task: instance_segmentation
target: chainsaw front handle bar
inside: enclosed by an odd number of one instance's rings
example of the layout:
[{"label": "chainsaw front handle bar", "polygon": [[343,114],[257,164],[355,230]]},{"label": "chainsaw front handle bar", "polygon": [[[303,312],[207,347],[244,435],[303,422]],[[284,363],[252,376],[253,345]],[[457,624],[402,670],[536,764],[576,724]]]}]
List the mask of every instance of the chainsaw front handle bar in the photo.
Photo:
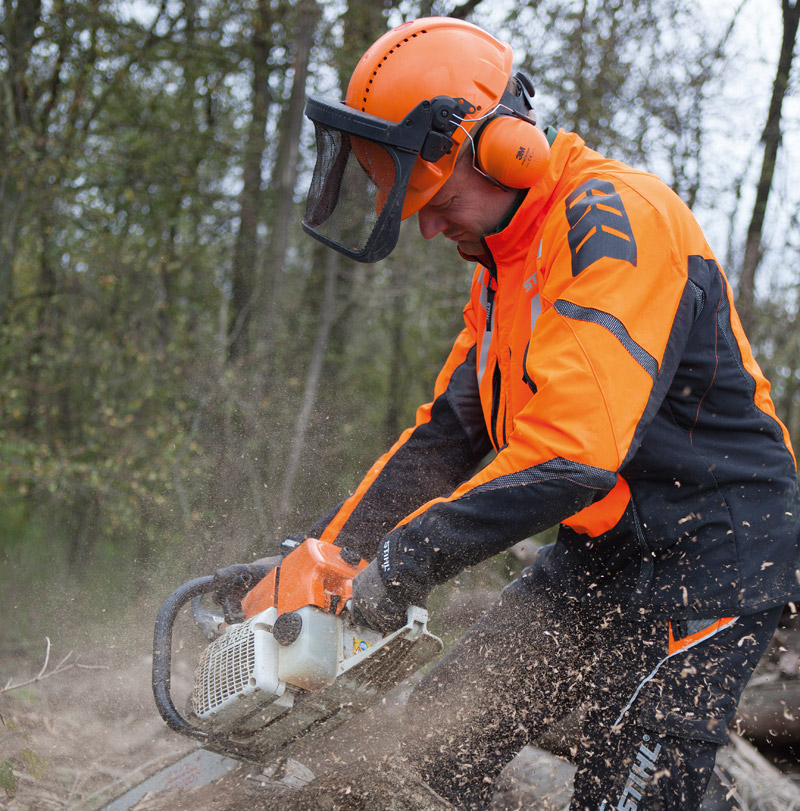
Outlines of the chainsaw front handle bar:
[{"label": "chainsaw front handle bar", "polygon": [[152,673],[152,685],[156,705],[162,717],[168,726],[175,731],[202,742],[209,742],[210,736],[206,732],[187,721],[176,708],[171,697],[171,658],[173,626],[179,612],[184,605],[196,596],[215,591],[219,585],[214,576],[205,576],[186,582],[172,593],[165,601],[159,611],[155,622]]}]

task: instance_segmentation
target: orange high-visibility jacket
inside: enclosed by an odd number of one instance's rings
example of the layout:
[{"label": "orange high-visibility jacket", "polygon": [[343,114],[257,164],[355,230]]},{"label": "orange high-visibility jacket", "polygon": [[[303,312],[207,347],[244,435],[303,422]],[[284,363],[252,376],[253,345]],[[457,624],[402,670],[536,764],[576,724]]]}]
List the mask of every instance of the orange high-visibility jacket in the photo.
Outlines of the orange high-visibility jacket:
[{"label": "orange high-visibility jacket", "polygon": [[418,410],[415,423],[371,469],[353,495],[311,530],[324,538],[379,558],[384,582],[405,600],[422,600],[433,585],[535,533],[561,523],[557,542],[544,552],[554,584],[586,605],[633,604],[700,618],[759,610],[800,598],[800,508],[795,461],[787,432],[775,414],[768,384],[754,359],[734,308],[730,287],[692,213],[666,185],[653,176],[600,156],[574,135],[560,131],[554,139],[547,177],[528,192],[507,227],[483,239],[492,266],[477,265],[461,332],[437,380],[433,400]]}]

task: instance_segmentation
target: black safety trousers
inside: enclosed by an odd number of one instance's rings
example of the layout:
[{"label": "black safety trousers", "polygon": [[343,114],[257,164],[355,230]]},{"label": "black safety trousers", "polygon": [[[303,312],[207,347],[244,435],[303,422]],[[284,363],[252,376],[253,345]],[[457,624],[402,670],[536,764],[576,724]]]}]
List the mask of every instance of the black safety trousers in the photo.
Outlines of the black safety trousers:
[{"label": "black safety trousers", "polygon": [[[403,751],[433,788],[461,809],[486,809],[495,787],[495,778],[524,745],[535,742],[570,716],[580,719],[580,734],[571,740],[568,754],[577,767],[570,811],[625,811],[699,808],[714,767],[717,748],[728,741],[727,732],[743,690],[778,625],[782,608],[740,617],[684,650],[669,655],[670,620],[641,607],[589,613],[548,583],[545,568],[534,564],[520,576],[415,689],[409,704],[413,732]],[[698,630],[698,625],[671,624],[675,640]]]}]

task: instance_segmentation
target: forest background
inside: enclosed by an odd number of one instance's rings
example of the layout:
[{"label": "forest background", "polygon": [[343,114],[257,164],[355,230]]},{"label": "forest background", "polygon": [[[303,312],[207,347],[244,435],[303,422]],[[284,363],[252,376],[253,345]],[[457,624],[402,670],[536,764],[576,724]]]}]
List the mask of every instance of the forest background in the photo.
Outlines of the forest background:
[{"label": "forest background", "polygon": [[390,25],[431,13],[466,18],[514,44],[518,67],[533,75],[538,122],[577,131],[594,149],[660,174],[696,212],[730,278],[757,357],[771,379],[778,412],[796,437],[800,436],[800,321],[797,266],[800,261],[800,115],[792,66],[800,7],[789,0],[562,0],[434,2],[403,0],[4,0],[0,12],[0,607],[5,617],[1,647],[36,645],[68,616],[80,627],[115,618],[126,621],[186,579],[272,551],[287,532],[300,531],[348,494],[368,466],[413,418],[415,407],[430,398],[433,380],[459,327],[472,271],[449,244],[425,243],[411,220],[392,256],[373,266],[353,264],[304,235],[299,225],[314,156],[312,127],[302,114],[306,94],[339,99],[358,56]]}]

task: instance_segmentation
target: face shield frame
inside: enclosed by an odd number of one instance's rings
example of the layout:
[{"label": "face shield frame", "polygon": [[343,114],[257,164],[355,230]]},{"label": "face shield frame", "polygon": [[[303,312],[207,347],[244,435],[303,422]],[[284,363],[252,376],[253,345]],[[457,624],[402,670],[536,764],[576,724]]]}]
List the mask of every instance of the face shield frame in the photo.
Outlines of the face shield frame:
[{"label": "face shield frame", "polygon": [[[317,143],[317,158],[302,225],[307,233],[327,246],[359,262],[377,262],[390,254],[398,242],[405,195],[417,158],[434,163],[450,152],[453,146],[452,135],[468,114],[475,113],[475,108],[463,99],[440,96],[430,100],[423,100],[400,122],[389,121],[355,109],[342,102],[332,103],[312,98],[307,99],[305,115],[314,123]],[[325,233],[322,229],[342,201],[346,167],[351,158],[358,160],[362,172],[374,185],[378,195],[374,208],[377,218],[364,242],[353,247],[344,244],[343,237],[334,233]],[[393,175],[390,189],[380,189],[380,183],[366,165],[363,156],[370,148],[379,150],[385,164],[387,156],[392,163]],[[328,149],[322,146],[325,141],[333,147]]]}]

